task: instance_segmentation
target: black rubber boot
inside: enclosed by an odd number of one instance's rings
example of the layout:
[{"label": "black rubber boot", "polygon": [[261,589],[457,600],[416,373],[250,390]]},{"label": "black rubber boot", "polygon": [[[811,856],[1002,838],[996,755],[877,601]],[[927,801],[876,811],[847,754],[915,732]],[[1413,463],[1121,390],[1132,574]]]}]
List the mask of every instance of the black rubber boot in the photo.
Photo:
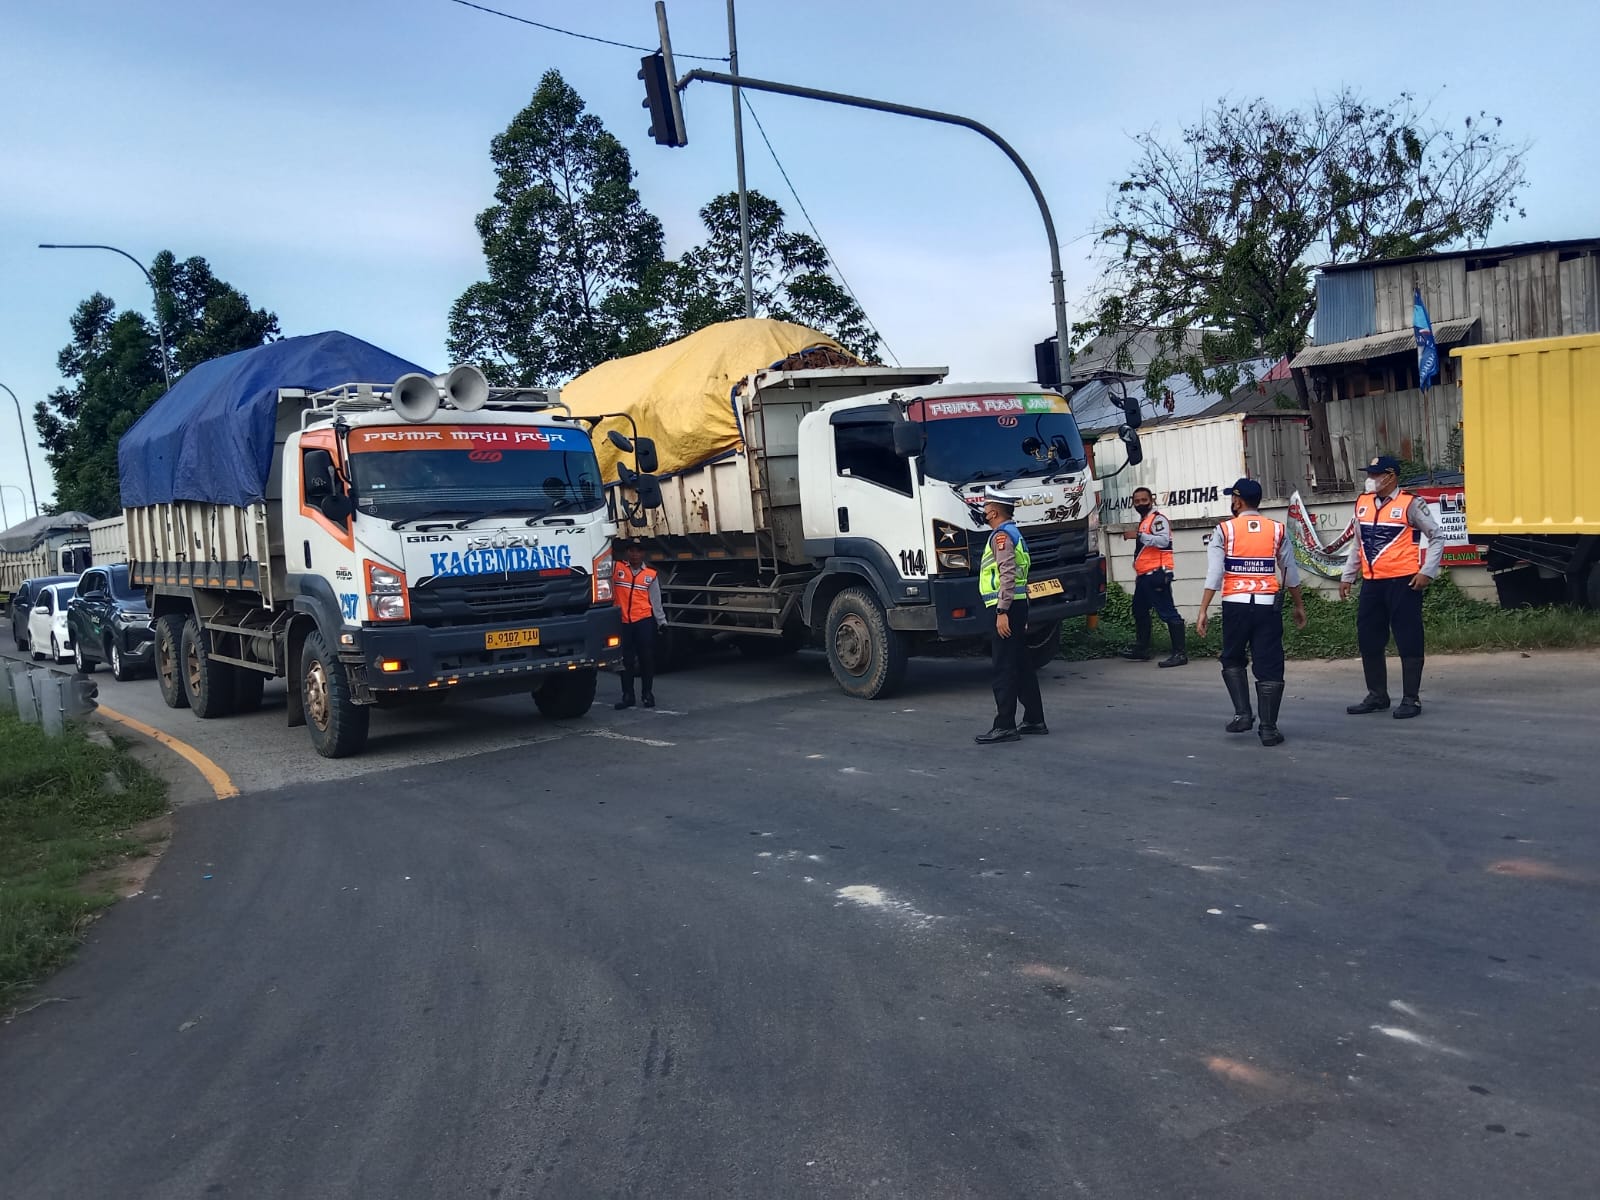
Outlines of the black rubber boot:
[{"label": "black rubber boot", "polygon": [[1401,703],[1395,708],[1393,715],[1395,719],[1406,719],[1419,716],[1421,712],[1420,697],[1420,685],[1424,662],[1423,658],[1409,658],[1401,660],[1403,684],[1403,694]]},{"label": "black rubber boot", "polygon": [[1277,727],[1277,720],[1285,685],[1282,681],[1257,681],[1256,688],[1260,720],[1258,735],[1263,746],[1276,746],[1285,740]]},{"label": "black rubber boot", "polygon": [[1360,715],[1389,710],[1391,703],[1387,690],[1387,670],[1385,657],[1381,653],[1374,656],[1363,655],[1363,667],[1368,693],[1365,699],[1357,704],[1347,706],[1346,712],[1351,715]]},{"label": "black rubber boot", "polygon": [[1121,651],[1119,656],[1130,661],[1149,661],[1152,656],[1147,648],[1131,647]]},{"label": "black rubber boot", "polygon": [[1222,673],[1223,679],[1234,708],[1235,716],[1225,727],[1227,732],[1232,733],[1248,732],[1254,724],[1254,714],[1251,708],[1248,679],[1245,667],[1241,668],[1223,668]]},{"label": "black rubber boot", "polygon": [[1185,665],[1189,662],[1186,652],[1186,626],[1181,622],[1169,624],[1168,628],[1172,647],[1172,654],[1166,659],[1161,661],[1158,666],[1164,668]]}]

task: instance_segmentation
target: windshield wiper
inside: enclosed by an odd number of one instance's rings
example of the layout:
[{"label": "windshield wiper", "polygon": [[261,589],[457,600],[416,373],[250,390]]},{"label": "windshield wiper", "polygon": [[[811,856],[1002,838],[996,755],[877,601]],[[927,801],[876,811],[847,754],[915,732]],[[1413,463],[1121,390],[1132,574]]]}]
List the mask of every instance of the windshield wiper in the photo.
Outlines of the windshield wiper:
[{"label": "windshield wiper", "polygon": [[[403,518],[393,521],[390,526],[391,530],[399,530],[409,523],[429,521],[435,518],[454,515],[465,515],[468,510],[456,509],[444,509],[427,512],[416,516]],[[449,527],[456,529],[462,529],[466,522],[446,522]]]}]

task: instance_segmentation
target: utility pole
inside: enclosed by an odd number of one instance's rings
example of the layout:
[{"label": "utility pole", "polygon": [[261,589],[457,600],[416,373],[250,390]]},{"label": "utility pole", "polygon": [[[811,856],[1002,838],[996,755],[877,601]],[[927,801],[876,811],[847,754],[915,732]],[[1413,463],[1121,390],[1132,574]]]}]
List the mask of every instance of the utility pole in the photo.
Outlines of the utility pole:
[{"label": "utility pole", "polygon": [[[742,274],[746,318],[755,316],[749,236],[749,218],[742,125],[742,103],[740,89],[736,84],[732,87],[733,107],[733,125],[735,146]],[[737,77],[739,73],[735,13],[735,0],[727,0],[730,75]]]},{"label": "utility pole", "polygon": [[0,383],[0,389],[5,390],[12,399],[16,409],[20,432],[22,438],[21,449],[26,464],[35,517],[39,515],[39,509],[31,462],[26,426],[24,422],[20,402],[13,391],[5,383]]},{"label": "utility pole", "polygon": [[160,296],[154,280],[149,271],[140,260],[124,250],[109,245],[93,244],[38,244],[40,249],[96,249],[108,251],[121,255],[138,266],[152,289],[154,306],[153,315],[157,326],[161,357],[161,363],[166,390],[171,390],[169,359],[164,332],[164,324],[160,310]]},{"label": "utility pole", "polygon": [[[1008,143],[988,127],[972,119],[944,112],[731,74],[694,69],[675,84],[679,92],[693,81],[717,83],[737,89],[750,89],[879,111],[963,127],[978,133],[996,145],[1022,174],[1036,201],[1045,227],[1051,262],[1051,279],[1057,343],[1057,365],[1063,385],[1067,378],[1070,354],[1062,268],[1058,241],[1051,214],[1041,188],[1028,166]],[[664,27],[664,4],[658,3],[658,15]]]}]

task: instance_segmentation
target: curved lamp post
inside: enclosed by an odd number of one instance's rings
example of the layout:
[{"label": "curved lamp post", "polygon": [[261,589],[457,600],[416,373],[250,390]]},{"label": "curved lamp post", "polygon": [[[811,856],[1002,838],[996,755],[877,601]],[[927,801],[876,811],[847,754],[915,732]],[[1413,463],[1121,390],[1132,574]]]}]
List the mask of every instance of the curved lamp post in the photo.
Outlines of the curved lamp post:
[{"label": "curved lamp post", "polygon": [[31,463],[27,434],[20,403],[14,392],[5,383],[0,383],[0,388],[6,391],[11,397],[16,408],[19,427],[22,437],[21,449],[27,469],[35,516],[39,514],[36,489]]},{"label": "curved lamp post", "polygon": [[171,386],[168,356],[159,304],[159,293],[154,280],[149,271],[140,260],[131,254],[116,247],[100,244],[38,244],[40,249],[95,249],[109,251],[120,255],[134,263],[145,276],[152,290],[154,303],[154,316],[157,326],[161,352],[161,363],[166,388],[170,390]]}]

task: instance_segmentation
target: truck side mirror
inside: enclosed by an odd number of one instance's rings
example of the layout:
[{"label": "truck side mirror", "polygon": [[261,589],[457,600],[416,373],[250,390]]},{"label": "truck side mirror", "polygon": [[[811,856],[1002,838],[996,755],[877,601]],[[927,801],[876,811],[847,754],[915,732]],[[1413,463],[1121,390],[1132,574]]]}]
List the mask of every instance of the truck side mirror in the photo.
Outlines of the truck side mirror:
[{"label": "truck side mirror", "polygon": [[337,525],[344,525],[354,514],[355,510],[354,505],[348,496],[339,492],[333,492],[323,497],[318,505],[318,509],[325,518]]},{"label": "truck side mirror", "polygon": [[1134,397],[1123,397],[1122,406],[1125,417],[1126,426],[1131,430],[1136,430],[1142,426],[1142,413],[1138,399]]},{"label": "truck side mirror", "polygon": [[607,439],[614,447],[623,453],[634,453],[633,443],[627,436],[616,430],[608,431]]},{"label": "truck side mirror", "polygon": [[893,448],[897,457],[908,459],[921,455],[924,448],[924,431],[920,423],[905,419],[894,421],[892,426]]},{"label": "truck side mirror", "polygon": [[656,447],[653,439],[641,437],[635,440],[634,446],[638,471],[645,474],[651,474],[658,470],[659,464]]},{"label": "truck side mirror", "polygon": [[1129,466],[1138,466],[1143,460],[1143,454],[1140,439],[1134,429],[1128,426],[1123,426],[1118,431],[1118,436],[1125,446],[1127,462]]},{"label": "truck side mirror", "polygon": [[637,474],[632,483],[641,509],[659,509],[664,502],[660,481],[653,474]]}]

